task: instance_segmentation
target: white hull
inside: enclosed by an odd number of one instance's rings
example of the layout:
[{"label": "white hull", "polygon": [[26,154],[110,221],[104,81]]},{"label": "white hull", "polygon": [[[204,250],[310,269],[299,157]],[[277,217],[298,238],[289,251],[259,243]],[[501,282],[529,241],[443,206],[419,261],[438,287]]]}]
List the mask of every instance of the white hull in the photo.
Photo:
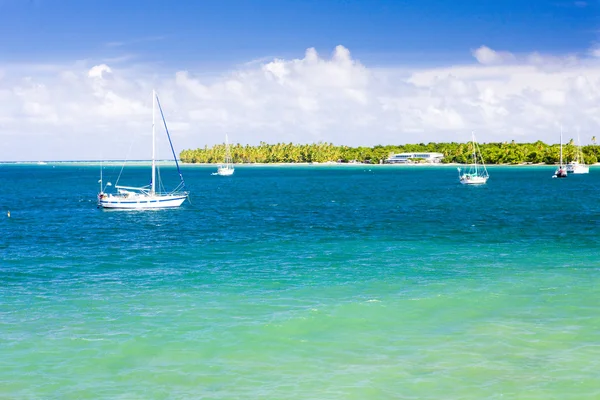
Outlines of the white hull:
[{"label": "white hull", "polygon": [[579,164],[573,165],[574,164],[571,164],[567,165],[567,171],[568,173],[577,174],[588,174],[589,172],[589,167],[586,165]]},{"label": "white hull", "polygon": [[223,176],[229,176],[233,175],[234,171],[234,168],[219,168],[216,173],[216,175]]},{"label": "white hull", "polygon": [[488,177],[478,176],[463,176],[459,179],[461,184],[471,185],[484,184],[488,181]]},{"label": "white hull", "polygon": [[589,169],[588,167],[584,167],[586,168],[577,169],[572,172],[574,174],[587,174],[589,173]]},{"label": "white hull", "polygon": [[187,197],[187,193],[186,195],[139,195],[127,196],[127,197],[119,195],[105,195],[99,199],[98,205],[103,208],[112,209],[149,209],[172,208],[181,206]]}]

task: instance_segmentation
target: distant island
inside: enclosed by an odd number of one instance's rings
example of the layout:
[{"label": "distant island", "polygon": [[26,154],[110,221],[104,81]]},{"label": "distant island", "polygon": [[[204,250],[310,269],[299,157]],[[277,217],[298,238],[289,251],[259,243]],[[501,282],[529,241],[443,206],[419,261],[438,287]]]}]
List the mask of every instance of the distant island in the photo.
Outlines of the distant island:
[{"label": "distant island", "polygon": [[[395,145],[379,145],[372,147],[359,147],[337,146],[330,143],[300,144],[286,143],[269,144],[262,142],[257,146],[243,145],[238,144],[229,146],[234,163],[319,163],[329,162],[350,163],[356,162],[376,164],[384,163],[394,154],[402,153],[435,152],[445,155],[440,163],[469,163],[472,152],[472,143],[439,143]],[[541,141],[530,143],[517,143],[513,142],[486,143],[478,144],[486,164],[554,164],[559,162],[560,145],[556,144],[549,145]],[[209,148],[208,146],[194,150],[185,150],[180,153],[180,160],[185,163],[222,163],[225,155],[225,144],[220,144]],[[597,163],[597,145],[581,146],[585,164],[593,164]],[[572,139],[563,146],[563,161],[568,162],[575,159],[577,147]],[[419,163],[425,160],[414,158],[410,162]]]}]

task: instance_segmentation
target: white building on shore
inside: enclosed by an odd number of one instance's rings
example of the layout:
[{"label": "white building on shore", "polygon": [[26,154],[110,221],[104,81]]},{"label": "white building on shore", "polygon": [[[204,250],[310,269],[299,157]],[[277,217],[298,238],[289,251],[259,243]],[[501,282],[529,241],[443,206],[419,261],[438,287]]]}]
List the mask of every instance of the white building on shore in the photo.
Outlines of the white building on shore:
[{"label": "white building on shore", "polygon": [[403,153],[395,154],[389,157],[385,162],[391,164],[395,164],[402,163],[402,164],[409,163],[440,163],[445,156],[441,153],[425,153],[418,152],[414,153]]}]

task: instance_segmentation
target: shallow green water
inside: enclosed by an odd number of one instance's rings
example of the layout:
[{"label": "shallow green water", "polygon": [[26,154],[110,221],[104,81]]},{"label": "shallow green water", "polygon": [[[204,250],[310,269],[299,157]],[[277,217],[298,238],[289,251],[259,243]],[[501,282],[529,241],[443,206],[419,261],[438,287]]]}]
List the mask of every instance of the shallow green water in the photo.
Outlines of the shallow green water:
[{"label": "shallow green water", "polygon": [[[65,165],[0,165],[0,181],[7,190],[0,199],[0,398],[99,398],[324,399],[553,398],[600,399],[600,366],[599,261],[600,174],[593,168],[589,176],[572,176],[565,180],[551,179],[553,168],[490,168],[491,180],[483,187],[460,186],[455,168],[366,167],[239,167],[232,178],[210,176],[214,168],[184,167],[184,175],[194,197],[182,209],[141,212],[112,212],[95,209],[97,167]],[[135,184],[148,178],[147,168],[136,167],[123,184]],[[118,167],[105,169],[106,175],[118,174]]]}]

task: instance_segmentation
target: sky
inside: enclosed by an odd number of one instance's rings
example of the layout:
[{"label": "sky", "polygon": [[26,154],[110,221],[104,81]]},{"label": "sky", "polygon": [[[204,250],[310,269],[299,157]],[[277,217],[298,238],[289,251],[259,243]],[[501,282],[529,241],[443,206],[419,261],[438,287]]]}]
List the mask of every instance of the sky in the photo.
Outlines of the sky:
[{"label": "sky", "polygon": [[[588,144],[600,125],[600,1],[426,0],[305,0],[136,1],[0,0],[0,161],[45,160],[149,159],[151,153],[152,89],[158,92],[176,151],[222,143],[226,134],[233,143],[249,144],[285,142],[310,143],[322,141],[353,146],[451,141],[466,142],[474,130],[479,141],[559,142],[562,128],[565,138]],[[158,131],[160,156],[169,157],[163,131]]]}]

